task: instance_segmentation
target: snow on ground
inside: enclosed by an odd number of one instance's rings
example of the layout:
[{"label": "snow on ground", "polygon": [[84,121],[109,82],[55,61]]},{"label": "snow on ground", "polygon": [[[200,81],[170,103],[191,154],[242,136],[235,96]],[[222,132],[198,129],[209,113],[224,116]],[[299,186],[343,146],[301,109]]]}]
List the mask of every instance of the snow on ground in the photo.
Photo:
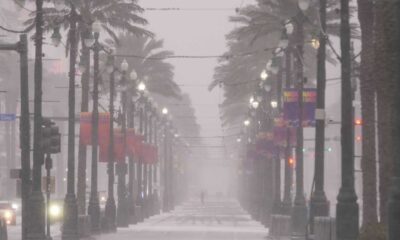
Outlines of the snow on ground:
[{"label": "snow on ground", "polygon": [[[90,237],[94,240],[126,240],[130,239],[141,240],[227,240],[266,240],[268,235],[268,230],[259,223],[252,220],[248,214],[244,212],[236,201],[230,200],[210,200],[203,205],[196,199],[188,202],[178,207],[173,211],[169,213],[165,213],[149,218],[142,223],[125,228],[119,228],[117,233],[113,234],[104,234]],[[9,240],[20,239],[20,226],[9,227]],[[59,225],[55,225],[52,230],[54,240],[60,239]]]}]

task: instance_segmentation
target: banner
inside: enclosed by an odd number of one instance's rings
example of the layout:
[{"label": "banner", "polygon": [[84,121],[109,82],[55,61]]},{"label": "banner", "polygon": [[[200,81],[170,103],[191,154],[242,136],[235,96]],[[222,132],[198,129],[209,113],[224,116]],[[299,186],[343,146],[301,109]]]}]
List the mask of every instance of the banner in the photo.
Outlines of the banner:
[{"label": "banner", "polygon": [[145,164],[153,164],[157,163],[158,159],[158,151],[157,147],[147,143],[143,143],[139,152],[140,153],[139,156]]},{"label": "banner", "polygon": [[[80,143],[84,145],[91,145],[92,143],[92,113],[90,112],[82,112],[80,115]],[[98,144],[101,146],[108,145],[109,143],[110,121],[110,114],[108,113],[99,113],[98,137]]]},{"label": "banner", "polygon": [[[114,162],[125,162],[126,150],[125,152],[124,145],[124,137],[122,133],[121,129],[114,129]],[[99,154],[99,161],[105,163],[109,162],[109,144],[105,145],[100,145]]]},{"label": "banner", "polygon": [[127,147],[126,152],[127,150],[127,156],[133,158],[138,155],[143,143],[144,137],[141,135],[136,135],[135,130],[133,129],[127,129]]},{"label": "banner", "polygon": [[273,132],[262,132],[257,135],[257,136],[255,148],[256,148],[257,158],[261,160],[275,155],[276,153],[276,148],[274,144],[273,137],[274,137]]},{"label": "banner", "polygon": [[[286,89],[284,92],[284,119],[287,126],[292,127],[298,127],[299,123],[299,93],[297,89]],[[315,127],[315,120],[316,98],[316,89],[303,89],[303,103],[302,114],[303,119],[302,126],[305,127]]]}]

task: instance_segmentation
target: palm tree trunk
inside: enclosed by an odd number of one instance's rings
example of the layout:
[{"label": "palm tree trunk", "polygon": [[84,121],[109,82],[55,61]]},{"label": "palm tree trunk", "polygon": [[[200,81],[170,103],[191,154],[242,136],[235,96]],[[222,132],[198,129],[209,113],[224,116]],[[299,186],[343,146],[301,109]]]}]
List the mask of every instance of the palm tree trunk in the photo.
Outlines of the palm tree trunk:
[{"label": "palm tree trunk", "polygon": [[391,126],[390,121],[392,114],[392,110],[390,106],[392,106],[394,97],[393,88],[394,82],[392,77],[394,76],[393,71],[391,55],[391,51],[385,39],[384,30],[386,26],[390,21],[384,10],[384,5],[383,1],[377,1],[375,7],[375,56],[376,62],[374,72],[376,75],[375,80],[380,83],[377,86],[378,114],[378,134],[379,148],[378,152],[379,156],[379,177],[380,221],[386,224],[387,220],[387,203],[390,186],[392,163],[393,156],[392,152],[393,148],[392,141],[392,136],[393,126]]},{"label": "palm tree trunk", "polygon": [[[87,157],[87,147],[79,142],[78,157],[78,168],[77,173],[78,177],[77,182],[77,192],[78,210],[79,214],[86,214],[86,173],[87,165],[86,161]],[[84,39],[83,35],[81,39],[82,50],[82,54],[84,57],[85,62],[84,64],[86,69],[81,78],[82,90],[81,112],[87,112],[89,109],[89,90],[90,68],[90,49],[86,47],[85,48]]]},{"label": "palm tree trunk", "polygon": [[363,121],[362,132],[362,156],[361,165],[362,169],[363,203],[363,225],[378,223],[377,210],[377,192],[376,155],[375,116],[376,116],[375,109],[375,84],[373,76],[374,57],[373,54],[373,38],[371,38],[373,31],[373,25],[374,21],[373,17],[373,2],[369,0],[358,0],[358,13],[362,34],[362,47],[360,73],[360,86],[362,107],[361,112]]}]

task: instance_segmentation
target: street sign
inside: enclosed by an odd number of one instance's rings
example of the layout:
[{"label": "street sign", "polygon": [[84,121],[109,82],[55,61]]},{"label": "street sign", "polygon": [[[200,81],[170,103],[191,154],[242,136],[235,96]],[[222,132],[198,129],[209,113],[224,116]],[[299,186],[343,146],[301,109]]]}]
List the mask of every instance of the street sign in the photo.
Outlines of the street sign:
[{"label": "street sign", "polygon": [[15,121],[16,119],[16,114],[12,114],[0,113],[0,121],[11,122]]},{"label": "street sign", "polygon": [[21,175],[21,169],[10,169],[10,179],[20,179]]},{"label": "street sign", "polygon": [[[54,194],[55,192],[55,178],[56,177],[52,176],[50,178],[50,185],[49,187],[50,193]],[[43,192],[47,192],[47,177],[43,176],[45,177],[42,177],[42,190]]]}]

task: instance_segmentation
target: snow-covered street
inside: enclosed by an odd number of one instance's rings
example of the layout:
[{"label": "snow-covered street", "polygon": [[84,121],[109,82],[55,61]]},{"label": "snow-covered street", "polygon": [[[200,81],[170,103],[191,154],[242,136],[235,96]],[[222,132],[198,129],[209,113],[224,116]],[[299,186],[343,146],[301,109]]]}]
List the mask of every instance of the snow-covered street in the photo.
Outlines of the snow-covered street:
[{"label": "snow-covered street", "polygon": [[95,239],[104,240],[112,240],[136,239],[145,240],[150,239],[175,240],[179,239],[196,240],[205,239],[210,240],[214,239],[251,240],[257,240],[266,239],[268,234],[268,230],[260,224],[252,220],[240,207],[236,201],[228,200],[211,201],[207,202],[203,205],[198,201],[193,200],[177,208],[172,212],[159,215],[148,219],[144,222],[125,229],[118,229],[117,234],[105,234],[95,237]]}]

